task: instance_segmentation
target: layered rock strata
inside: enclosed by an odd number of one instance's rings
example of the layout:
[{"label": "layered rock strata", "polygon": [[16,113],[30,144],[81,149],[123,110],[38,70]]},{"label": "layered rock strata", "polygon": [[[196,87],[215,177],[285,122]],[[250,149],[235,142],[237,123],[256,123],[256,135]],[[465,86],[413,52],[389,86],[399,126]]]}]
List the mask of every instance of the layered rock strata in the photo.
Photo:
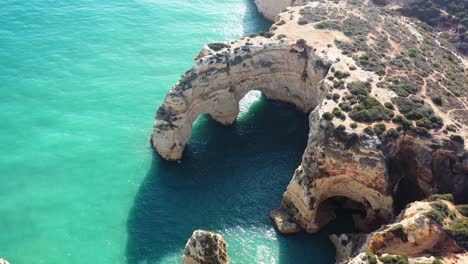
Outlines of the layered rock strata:
[{"label": "layered rock strata", "polygon": [[152,143],[156,151],[166,159],[175,160],[180,159],[184,149],[189,140],[191,134],[192,124],[201,113],[208,113],[217,121],[225,125],[232,124],[236,119],[239,113],[239,102],[250,90],[260,90],[267,98],[287,102],[292,104],[302,111],[309,112],[322,100],[325,90],[320,88],[320,84],[328,70],[329,65],[322,61],[308,46],[292,43],[286,40],[276,40],[257,38],[250,41],[240,41],[225,47],[221,51],[215,52],[208,49],[207,55],[197,60],[196,64],[169,92],[163,104],[157,112],[154,130],[152,137]]},{"label": "layered rock strata", "polygon": [[[367,232],[391,220],[407,203],[424,198],[433,193],[452,192],[456,202],[466,202],[468,187],[468,155],[464,144],[468,134],[467,125],[468,81],[465,59],[433,39],[417,21],[401,17],[383,7],[377,7],[370,2],[352,1],[324,1],[295,6],[280,14],[270,31],[229,43],[208,44],[196,59],[196,63],[171,90],[157,112],[153,134],[151,138],[153,147],[164,159],[179,160],[190,137],[192,123],[202,113],[208,113],[217,121],[226,125],[234,123],[239,111],[238,103],[247,92],[253,89],[261,91],[267,98],[290,103],[302,111],[309,113],[309,139],[301,164],[296,171],[284,194],[280,210],[271,214],[278,230],[288,233],[303,229],[310,233],[316,232],[334,218],[334,211],[338,206],[353,211],[356,225]],[[259,10],[266,10],[262,5],[277,7],[281,0],[268,2],[258,0]]]},{"label": "layered rock strata", "polygon": [[416,202],[409,204],[407,208],[400,213],[393,223],[383,226],[378,230],[369,234],[343,234],[339,236],[333,235],[330,237],[337,250],[337,263],[378,263],[376,262],[371,262],[371,259],[383,261],[385,259],[401,259],[416,258],[421,257],[418,261],[429,260],[435,260],[434,255],[439,259],[468,259],[468,255],[464,254],[467,244],[468,237],[466,233],[468,226],[468,218],[461,213],[451,202],[438,199],[431,202]]},{"label": "layered rock strata", "polygon": [[182,264],[225,264],[229,263],[229,259],[227,253],[227,245],[222,236],[208,231],[198,230],[193,232],[185,247]]}]

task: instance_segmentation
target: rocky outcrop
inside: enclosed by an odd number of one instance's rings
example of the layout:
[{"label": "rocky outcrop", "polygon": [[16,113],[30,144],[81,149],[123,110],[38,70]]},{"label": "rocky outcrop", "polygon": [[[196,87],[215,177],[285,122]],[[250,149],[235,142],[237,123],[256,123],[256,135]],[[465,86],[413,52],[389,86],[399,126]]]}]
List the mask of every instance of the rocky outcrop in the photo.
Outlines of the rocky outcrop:
[{"label": "rocky outcrop", "polygon": [[0,258],[0,264],[9,264],[9,262],[7,260]]},{"label": "rocky outcrop", "polygon": [[396,219],[394,223],[384,226],[378,230],[369,234],[343,234],[339,236],[333,235],[330,238],[337,250],[337,263],[355,263],[359,259],[366,260],[369,258],[385,258],[386,255],[390,255],[396,258],[419,257],[434,258],[434,256],[440,257],[464,252],[465,242],[468,237],[466,233],[468,226],[468,218],[462,215],[451,202],[440,199],[432,199],[432,202],[415,202],[410,204]]},{"label": "rocky outcrop", "polygon": [[310,128],[308,145],[304,154],[302,164],[296,171],[283,197],[282,208],[289,212],[296,222],[307,232],[314,233],[333,219],[337,204],[343,206],[356,209],[355,221],[362,227],[375,228],[391,218],[393,212],[392,205],[392,198],[387,178],[387,173],[385,165],[385,157],[377,147],[381,141],[375,136],[364,135],[358,136],[355,132],[334,128],[332,122],[320,118],[319,111],[313,111],[310,116]]},{"label": "rocky outcrop", "polygon": [[[382,7],[354,1],[324,2],[315,1],[304,6],[294,6],[280,14],[270,31],[229,43],[211,43],[197,56],[196,63],[171,90],[157,112],[153,134],[151,138],[153,147],[164,159],[179,160],[190,137],[192,123],[202,113],[209,113],[216,121],[227,125],[235,122],[239,111],[238,103],[247,92],[253,89],[261,91],[267,98],[291,103],[303,112],[309,113],[309,139],[303,158],[284,194],[280,210],[272,213],[271,217],[280,232],[290,233],[298,231],[297,226],[312,234],[334,219],[334,211],[338,206],[352,211],[356,225],[362,230],[370,231],[389,221],[409,203],[439,192],[453,192],[456,202],[466,202],[468,187],[468,158],[464,141],[468,134],[466,114],[467,110],[466,68],[463,59],[441,45],[414,21],[398,16]],[[256,3],[262,11],[262,3],[278,9],[278,1],[260,1]]]},{"label": "rocky outcrop", "polygon": [[208,231],[198,230],[194,231],[191,237],[188,241],[185,247],[182,264],[225,264],[229,263],[229,259],[227,253],[227,245],[222,236]]},{"label": "rocky outcrop", "polygon": [[267,98],[287,102],[292,104],[302,111],[307,112],[311,111],[324,97],[325,91],[320,89],[320,84],[328,70],[329,66],[312,51],[310,47],[285,40],[273,40],[259,37],[248,41],[240,41],[199,59],[196,64],[169,92],[164,103],[157,112],[152,139],[153,146],[160,155],[167,159],[173,160],[180,159],[184,149],[190,137],[192,124],[201,113],[208,113],[217,121],[223,124],[232,124],[236,119],[239,112],[239,101],[244,97],[246,93],[254,89],[262,92]]},{"label": "rocky outcrop", "polygon": [[265,18],[271,21],[275,22],[277,19],[278,15],[282,12],[286,11],[288,7],[296,6],[300,6],[303,5],[308,2],[313,2],[310,0],[255,0],[255,3],[257,7],[258,12]]},{"label": "rocky outcrop", "polygon": [[299,226],[294,222],[291,220],[289,214],[288,214],[281,209],[277,209],[270,212],[270,217],[274,223],[275,227],[280,233],[285,234],[293,234],[298,232],[301,230]]},{"label": "rocky outcrop", "polygon": [[404,134],[396,140],[389,143],[385,151],[389,162],[388,166],[391,170],[389,180],[392,186],[394,192],[394,196],[399,198],[396,202],[396,207],[400,209],[404,208],[408,202],[423,199],[435,193],[451,193],[457,203],[468,203],[468,196],[465,194],[468,189],[468,153],[464,150],[462,146],[451,141],[436,139],[422,139],[410,134]]},{"label": "rocky outcrop", "polygon": [[275,21],[277,17],[278,14],[284,11],[284,9],[293,5],[295,1],[293,0],[255,0],[255,3],[257,7],[258,11],[262,16],[271,21]]}]

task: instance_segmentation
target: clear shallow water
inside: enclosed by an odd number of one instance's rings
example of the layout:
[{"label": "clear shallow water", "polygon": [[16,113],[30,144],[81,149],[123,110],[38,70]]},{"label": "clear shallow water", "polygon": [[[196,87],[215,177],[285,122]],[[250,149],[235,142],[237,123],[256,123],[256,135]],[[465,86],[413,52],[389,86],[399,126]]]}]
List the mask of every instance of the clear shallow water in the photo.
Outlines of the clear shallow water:
[{"label": "clear shallow water", "polygon": [[[192,59],[206,42],[228,40],[269,28],[269,24],[259,17],[252,2],[248,0],[222,0],[186,1],[174,0],[92,1],[80,0],[46,1],[2,0],[0,5],[0,144],[2,151],[0,158],[0,256],[9,259],[11,263],[104,263],[179,263],[184,245],[193,230],[201,228],[215,230],[225,235],[233,263],[332,263],[334,252],[324,233],[313,236],[300,235],[289,237],[280,236],[273,230],[267,216],[269,210],[277,206],[305,146],[307,134],[307,117],[288,107],[261,99],[248,108],[235,126],[222,127],[207,117],[201,117],[197,122],[188,151],[180,164],[161,160],[151,151],[148,143],[156,108],[162,101],[167,91],[192,64]],[[346,222],[336,225],[335,229],[346,228]]]}]

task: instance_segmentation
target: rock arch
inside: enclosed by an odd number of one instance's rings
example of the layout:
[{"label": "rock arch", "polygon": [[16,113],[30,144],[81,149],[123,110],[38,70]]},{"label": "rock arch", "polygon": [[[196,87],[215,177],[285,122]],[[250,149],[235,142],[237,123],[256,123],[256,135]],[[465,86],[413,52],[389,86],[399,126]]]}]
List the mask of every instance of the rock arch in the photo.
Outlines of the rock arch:
[{"label": "rock arch", "polygon": [[239,112],[239,102],[250,90],[260,90],[267,98],[293,104],[300,110],[307,113],[320,103],[325,93],[325,89],[321,88],[321,83],[328,71],[329,65],[316,56],[310,47],[303,44],[290,44],[285,40],[279,40],[273,41],[267,40],[267,45],[263,43],[233,46],[215,53],[207,47],[201,54],[210,54],[199,58],[196,65],[184,75],[180,81],[169,92],[163,104],[157,111],[153,133],[151,139],[153,148],[164,158],[170,160],[176,160],[181,158],[183,151],[191,136],[192,124],[201,113],[208,113],[218,122],[225,125],[234,124]]}]

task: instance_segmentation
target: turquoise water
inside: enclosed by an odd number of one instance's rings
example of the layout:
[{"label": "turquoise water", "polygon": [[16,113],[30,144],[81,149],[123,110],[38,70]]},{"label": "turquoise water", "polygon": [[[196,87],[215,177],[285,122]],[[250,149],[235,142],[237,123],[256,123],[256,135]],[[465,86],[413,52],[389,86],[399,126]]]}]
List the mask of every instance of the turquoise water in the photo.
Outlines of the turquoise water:
[{"label": "turquoise water", "polygon": [[[312,236],[300,235],[285,237],[274,232],[267,216],[270,209],[276,207],[305,147],[307,132],[307,117],[287,106],[260,99],[243,105],[245,111],[234,126],[222,127],[204,115],[197,121],[190,145],[181,163],[163,161],[153,154],[149,144],[155,110],[162,101],[167,91],[192,64],[192,59],[206,42],[230,40],[268,28],[269,24],[258,16],[251,0],[131,0],[71,0],[51,1],[1,0],[0,5],[0,144],[2,151],[0,158],[0,256],[14,264],[39,263],[179,263],[185,243],[194,229],[213,229],[225,235],[233,263],[332,263],[334,256],[333,248],[326,238],[327,232]],[[328,230],[346,229],[350,224],[346,222]]]}]

